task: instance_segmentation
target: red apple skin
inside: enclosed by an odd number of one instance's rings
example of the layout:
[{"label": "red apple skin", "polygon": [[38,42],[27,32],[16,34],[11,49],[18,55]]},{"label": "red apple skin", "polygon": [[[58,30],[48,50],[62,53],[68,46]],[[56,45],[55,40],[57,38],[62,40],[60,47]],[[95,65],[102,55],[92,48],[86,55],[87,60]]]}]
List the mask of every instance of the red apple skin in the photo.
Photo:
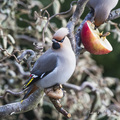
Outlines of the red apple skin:
[{"label": "red apple skin", "polygon": [[81,39],[84,46],[86,50],[93,54],[97,55],[108,54],[110,51],[111,53],[111,51],[107,49],[103,46],[102,46],[100,42],[100,38],[96,37],[95,34],[96,33],[93,33],[90,29],[88,25],[88,22],[90,22],[90,21],[86,21],[83,26],[81,33]]}]

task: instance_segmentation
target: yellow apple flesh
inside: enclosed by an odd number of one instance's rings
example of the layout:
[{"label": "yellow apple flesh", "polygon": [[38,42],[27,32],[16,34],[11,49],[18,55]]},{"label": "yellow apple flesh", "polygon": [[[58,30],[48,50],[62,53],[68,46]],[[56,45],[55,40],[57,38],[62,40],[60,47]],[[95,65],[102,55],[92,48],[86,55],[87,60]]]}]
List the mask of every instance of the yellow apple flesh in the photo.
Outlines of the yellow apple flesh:
[{"label": "yellow apple flesh", "polygon": [[97,28],[95,31],[94,27],[95,28],[94,24],[89,21],[86,21],[83,26],[82,30],[81,31],[81,39],[84,46],[86,50],[93,54],[99,55],[103,54],[107,54],[113,50],[112,46],[111,45],[106,38],[107,37],[102,37],[102,32],[101,34]]}]

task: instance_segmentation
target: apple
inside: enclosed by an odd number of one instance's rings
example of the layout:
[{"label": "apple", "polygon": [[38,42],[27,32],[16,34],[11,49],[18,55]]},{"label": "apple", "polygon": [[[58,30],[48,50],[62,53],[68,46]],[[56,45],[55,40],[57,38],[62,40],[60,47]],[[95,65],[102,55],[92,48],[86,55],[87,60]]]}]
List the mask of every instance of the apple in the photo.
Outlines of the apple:
[{"label": "apple", "polygon": [[86,50],[93,54],[99,55],[106,54],[107,54],[113,50],[112,46],[111,45],[106,38],[107,35],[102,35],[102,33],[100,33],[98,29],[95,29],[95,27],[93,23],[89,21],[86,21],[83,26],[82,30],[81,31],[81,39],[84,46]]}]

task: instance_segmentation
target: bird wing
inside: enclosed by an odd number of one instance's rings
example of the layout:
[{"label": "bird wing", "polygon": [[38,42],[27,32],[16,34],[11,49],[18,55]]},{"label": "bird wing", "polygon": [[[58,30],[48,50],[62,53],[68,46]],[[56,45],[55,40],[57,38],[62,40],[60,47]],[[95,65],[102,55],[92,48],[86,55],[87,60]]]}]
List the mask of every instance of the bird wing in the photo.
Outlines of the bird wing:
[{"label": "bird wing", "polygon": [[31,74],[29,78],[25,84],[24,83],[24,88],[23,89],[27,88],[29,86],[37,81],[41,79],[47,75],[55,69],[57,65],[57,55],[53,52],[50,50],[48,50],[48,51],[43,54],[43,55],[39,57],[37,61],[35,63],[31,72]]}]

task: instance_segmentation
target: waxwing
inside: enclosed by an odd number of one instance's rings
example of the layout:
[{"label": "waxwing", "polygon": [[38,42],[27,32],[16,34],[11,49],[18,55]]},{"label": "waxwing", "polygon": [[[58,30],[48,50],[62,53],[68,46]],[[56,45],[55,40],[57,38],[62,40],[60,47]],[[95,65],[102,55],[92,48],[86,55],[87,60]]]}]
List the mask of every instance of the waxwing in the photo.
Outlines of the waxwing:
[{"label": "waxwing", "polygon": [[119,0],[89,0],[88,5],[87,3],[88,7],[89,7],[93,9],[94,11],[94,18],[96,27],[100,26],[100,25],[106,21],[112,9],[117,5],[118,1]]},{"label": "waxwing", "polygon": [[75,69],[76,64],[76,60],[74,52],[73,52],[69,38],[67,37],[68,33],[69,33],[67,28],[60,28],[60,29],[56,31],[57,32],[53,35],[52,46],[52,47],[46,51],[43,55],[41,55],[35,63],[31,72],[30,76],[28,80],[24,85],[24,87],[23,89],[29,88],[23,99],[24,99],[33,92],[37,89],[40,88],[48,88],[57,84],[62,84],[68,81],[68,80],[71,76],[73,73]]}]

